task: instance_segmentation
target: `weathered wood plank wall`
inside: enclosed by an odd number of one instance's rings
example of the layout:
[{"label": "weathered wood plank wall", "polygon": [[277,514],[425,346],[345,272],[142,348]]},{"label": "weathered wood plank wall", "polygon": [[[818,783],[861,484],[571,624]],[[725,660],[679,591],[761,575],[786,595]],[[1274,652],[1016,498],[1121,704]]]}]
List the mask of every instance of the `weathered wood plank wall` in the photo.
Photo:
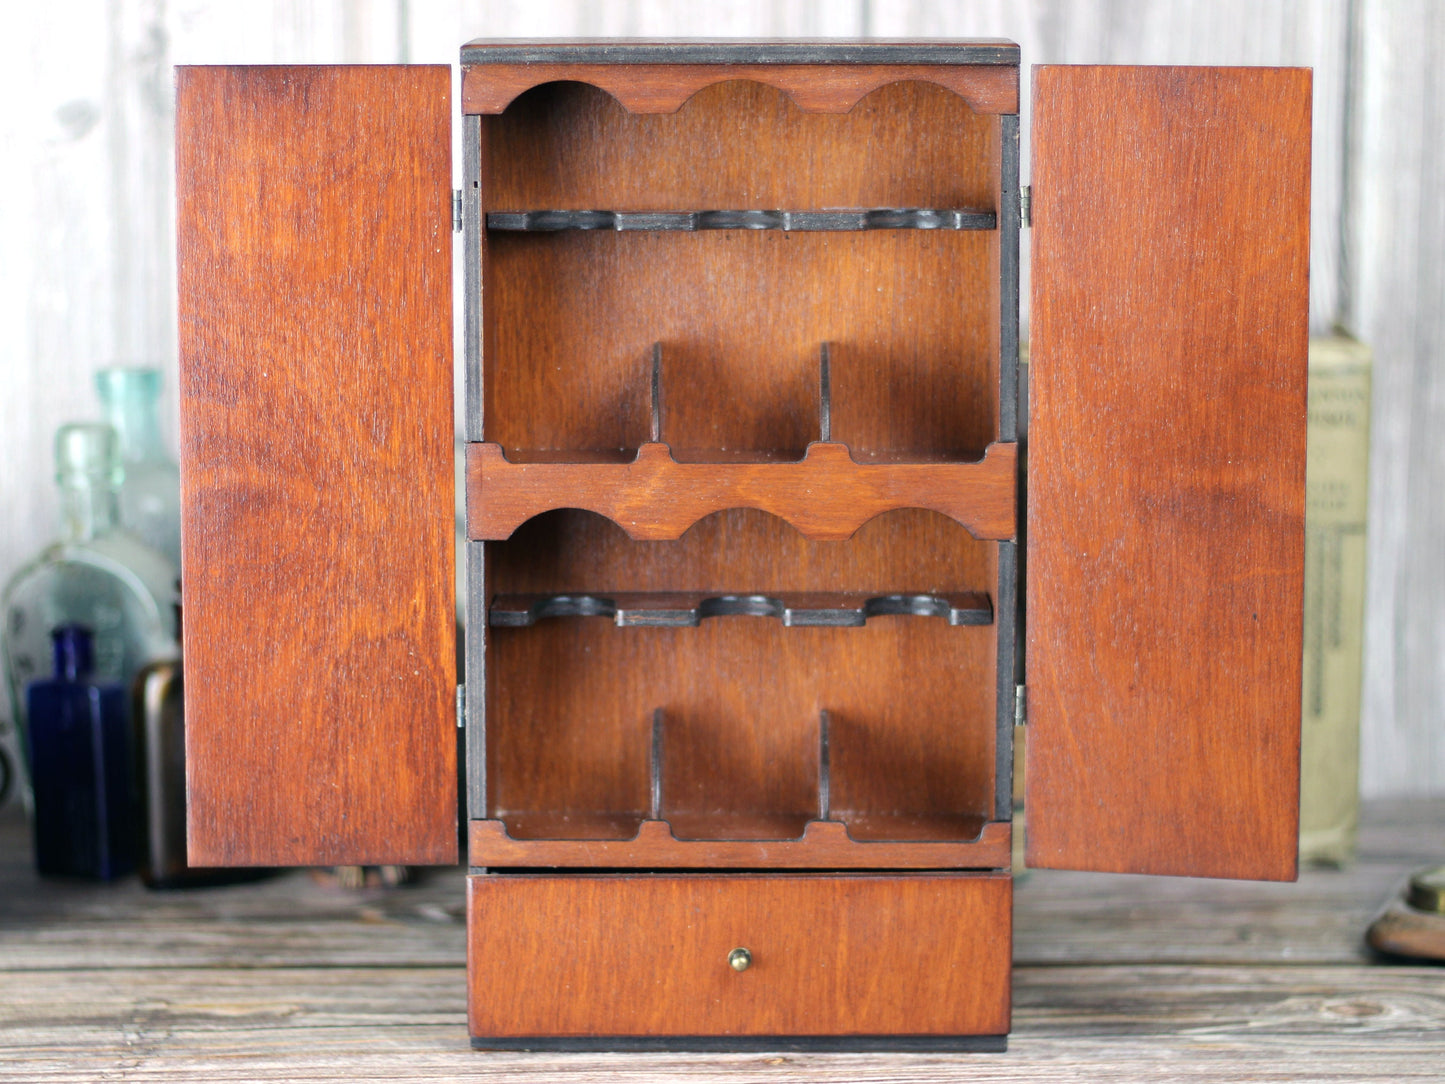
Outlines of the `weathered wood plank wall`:
[{"label": "weathered wood plank wall", "polygon": [[1021,42],[1026,62],[1297,64],[1315,67],[1312,322],[1318,331],[1342,326],[1375,346],[1377,363],[1362,785],[1367,794],[1445,793],[1445,448],[1435,435],[1445,429],[1445,147],[1445,11],[1429,0],[1154,0],[1125,6],[1105,0],[717,0],[707,5],[651,0],[265,0],[242,5],[218,0],[70,0],[11,12],[12,61],[0,75],[15,107],[0,114],[0,138],[9,152],[0,217],[0,580],[54,531],[49,440],[57,423],[96,415],[89,374],[102,363],[152,361],[170,373],[167,423],[174,426],[174,295],[171,64],[175,63],[453,61],[460,42],[481,35],[1005,36]]},{"label": "weathered wood plank wall", "polygon": [[1445,137],[1445,7],[1432,0],[1360,0],[1358,35],[1359,76],[1351,154],[1353,189],[1347,216],[1350,259],[1344,324],[1376,350],[1366,623],[1365,711],[1361,770],[1366,793],[1445,793]]}]

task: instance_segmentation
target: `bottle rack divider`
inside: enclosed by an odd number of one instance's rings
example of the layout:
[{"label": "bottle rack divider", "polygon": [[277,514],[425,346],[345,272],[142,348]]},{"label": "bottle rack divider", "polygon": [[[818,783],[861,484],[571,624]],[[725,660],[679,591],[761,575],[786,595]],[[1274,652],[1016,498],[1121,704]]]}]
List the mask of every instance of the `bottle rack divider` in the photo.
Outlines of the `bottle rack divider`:
[{"label": "bottle rack divider", "polygon": [[898,593],[878,595],[827,593],[781,594],[716,594],[673,592],[613,592],[609,593],[530,594],[498,595],[490,602],[488,624],[494,628],[530,627],[540,621],[560,618],[607,617],[620,627],[686,628],[699,626],[704,619],[726,617],[757,617],[777,619],[786,627],[862,627],[872,618],[890,616],[941,617],[949,626],[986,626],[993,622],[993,608],[987,593],[914,594]]},{"label": "bottle rack divider", "polygon": [[[722,463],[678,462],[662,435],[661,343],[653,346],[650,388],[650,440],[639,447],[631,461],[567,462],[548,451],[544,461],[511,460],[499,444],[478,441],[467,446],[468,535],[472,540],[502,541],[533,516],[558,508],[581,508],[607,517],[637,540],[674,540],[705,515],[732,508],[754,507],[784,519],[812,540],[842,540],[876,515],[902,508],[921,508],[939,512],[964,526],[976,538],[995,541],[1015,536],[1016,444],[991,442],[978,461],[857,463],[846,445],[831,440],[831,398],[828,343],[821,344],[819,368],[819,439],[808,446],[802,460]],[[574,458],[598,458],[584,453]]]},{"label": "bottle rack divider", "polygon": [[722,210],[625,212],[601,210],[542,210],[486,213],[486,228],[497,231],[554,232],[574,230],[642,231],[777,230],[792,232],[850,232],[881,229],[904,230],[996,230],[998,216],[990,210],[968,208],[952,209],[916,208],[866,208],[807,211],[765,210]]},{"label": "bottle rack divider", "polygon": [[[860,816],[857,820],[873,822],[866,839],[855,838],[846,815],[837,815],[832,807],[830,719],[828,710],[819,711],[817,801],[814,815],[776,817],[685,814],[667,810],[664,780],[665,710],[654,709],[650,726],[648,812],[584,817],[556,813],[547,819],[545,836],[534,831],[519,839],[508,828],[508,814],[470,822],[470,862],[474,867],[735,868],[804,868],[837,869],[898,868],[1005,868],[1010,863],[1011,825],[967,815]],[[801,834],[790,837],[776,835],[779,824],[802,824]],[[891,823],[896,836],[890,837],[878,829]],[[737,835],[716,835],[718,829],[732,829]]]}]

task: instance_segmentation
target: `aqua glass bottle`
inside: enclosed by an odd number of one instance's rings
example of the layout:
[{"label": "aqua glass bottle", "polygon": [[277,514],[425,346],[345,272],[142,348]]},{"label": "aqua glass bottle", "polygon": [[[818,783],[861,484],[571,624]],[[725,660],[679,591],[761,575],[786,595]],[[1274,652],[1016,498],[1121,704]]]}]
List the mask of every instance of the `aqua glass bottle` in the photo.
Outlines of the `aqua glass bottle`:
[{"label": "aqua glass bottle", "polygon": [[54,676],[30,682],[26,687],[27,741],[32,795],[32,815],[36,868],[41,875],[79,877],[109,880],[131,872],[135,863],[136,811],[133,764],[124,685],[94,680],[91,632],[80,625],[63,625],[53,631]]},{"label": "aqua glass bottle", "polygon": [[63,625],[80,625],[91,631],[94,680],[129,687],[139,670],[152,661],[177,656],[176,629],[177,571],[168,559],[119,526],[119,491],[121,468],[117,435],[108,424],[74,424],[61,427],[56,436],[56,475],[62,512],[60,537],[13,577],[0,596],[0,647],[13,717],[19,722],[23,746],[27,739],[25,687],[52,674],[52,632]]},{"label": "aqua glass bottle", "polygon": [[114,368],[101,369],[95,376],[95,385],[107,420],[118,433],[124,472],[120,493],[120,523],[152,547],[162,552],[178,570],[180,562],[179,470],[166,451],[159,424],[159,407],[162,383],[160,371],[152,368]]}]

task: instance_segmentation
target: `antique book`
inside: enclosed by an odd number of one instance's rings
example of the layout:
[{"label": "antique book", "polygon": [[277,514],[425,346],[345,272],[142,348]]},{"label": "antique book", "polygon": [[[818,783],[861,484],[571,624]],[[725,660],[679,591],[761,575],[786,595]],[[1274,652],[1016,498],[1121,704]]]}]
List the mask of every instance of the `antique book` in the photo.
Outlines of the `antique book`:
[{"label": "antique book", "polygon": [[1358,816],[1358,778],[1365,578],[1371,363],[1370,347],[1345,338],[1315,338],[1310,345],[1306,528],[1300,840],[1301,861],[1339,865],[1353,857]]}]

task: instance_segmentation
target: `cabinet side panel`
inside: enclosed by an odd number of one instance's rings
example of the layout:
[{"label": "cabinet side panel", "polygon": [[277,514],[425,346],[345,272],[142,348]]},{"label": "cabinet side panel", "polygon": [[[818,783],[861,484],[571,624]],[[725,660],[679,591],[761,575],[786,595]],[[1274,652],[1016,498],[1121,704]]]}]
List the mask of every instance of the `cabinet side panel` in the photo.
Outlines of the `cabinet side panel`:
[{"label": "cabinet side panel", "polygon": [[179,68],[177,78],[177,163],[183,543],[190,855],[201,865],[443,863],[456,858],[449,73],[446,68]]},{"label": "cabinet side panel", "polygon": [[1028,862],[1040,867],[1289,880],[1295,874],[1300,701],[1311,79],[1306,69],[1044,68],[1035,71],[1030,459],[1028,506]]}]

